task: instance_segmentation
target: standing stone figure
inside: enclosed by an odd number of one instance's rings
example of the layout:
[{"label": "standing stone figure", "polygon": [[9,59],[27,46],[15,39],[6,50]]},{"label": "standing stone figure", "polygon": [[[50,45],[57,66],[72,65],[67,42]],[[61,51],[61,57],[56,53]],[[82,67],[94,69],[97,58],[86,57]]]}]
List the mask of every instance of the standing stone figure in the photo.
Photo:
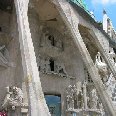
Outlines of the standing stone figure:
[{"label": "standing stone figure", "polygon": [[66,95],[67,93],[66,99],[67,97],[67,107],[68,111],[70,109],[76,109],[74,108],[82,109],[84,105],[83,96],[82,87],[82,83],[80,82],[78,82],[76,87],[76,85],[71,86],[73,85],[69,85],[66,92],[67,92]]},{"label": "standing stone figure", "polygon": [[77,105],[79,109],[82,109],[83,107],[83,95],[82,91],[79,91],[79,93],[77,97],[79,97],[76,99],[78,99],[77,103],[78,101],[78,105]]},{"label": "standing stone figure", "polygon": [[106,116],[103,114],[105,114],[102,103],[99,103],[99,107],[101,114],[101,116]]},{"label": "standing stone figure", "polygon": [[90,107],[93,109],[97,109],[98,99],[97,92],[96,94],[96,89],[92,89],[92,91],[90,93]]},{"label": "standing stone figure", "polygon": [[77,99],[77,106],[79,109],[83,107],[83,98],[82,87],[82,83],[81,82],[77,82],[76,84],[77,92],[76,91]]},{"label": "standing stone figure", "polygon": [[66,92],[67,96],[66,97],[67,101],[66,99],[67,103],[67,108],[68,110],[73,109],[74,109],[74,97],[75,91],[73,86],[71,85],[69,85]]},{"label": "standing stone figure", "polygon": [[61,63],[59,63],[58,68],[58,72],[60,76],[65,77],[66,77],[67,73],[65,69],[65,66]]}]

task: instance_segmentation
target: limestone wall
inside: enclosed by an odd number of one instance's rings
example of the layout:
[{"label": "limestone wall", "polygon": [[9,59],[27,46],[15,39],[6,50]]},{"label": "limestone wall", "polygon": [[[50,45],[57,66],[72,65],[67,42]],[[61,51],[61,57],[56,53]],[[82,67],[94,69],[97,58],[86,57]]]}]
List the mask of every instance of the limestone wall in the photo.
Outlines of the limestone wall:
[{"label": "limestone wall", "polygon": [[[83,63],[80,54],[78,50],[75,46],[71,37],[67,35],[67,36],[59,29],[55,26],[52,26],[48,25],[44,22],[40,21],[39,16],[34,10],[35,9],[30,9],[28,14],[29,18],[29,22],[32,36],[33,41],[36,55],[37,59],[38,67],[39,70],[39,56],[41,56],[47,58],[54,58],[56,63],[57,61],[63,64],[67,73],[68,76],[66,77],[59,76],[57,73],[54,74],[50,72],[51,73],[47,73],[47,74],[40,71],[40,77],[42,85],[43,91],[46,94],[61,95],[61,100],[62,104],[61,109],[62,107],[62,115],[65,116],[66,101],[65,97],[66,92],[66,88],[71,84],[75,84],[78,81],[83,81],[85,77]],[[63,43],[63,49],[59,49],[58,47],[49,45],[48,44],[45,39],[45,35],[48,34],[48,36],[50,32],[54,37],[56,41],[60,41],[60,39]],[[70,80],[69,76],[76,78],[71,80]],[[42,41],[42,45],[41,43]]]}]

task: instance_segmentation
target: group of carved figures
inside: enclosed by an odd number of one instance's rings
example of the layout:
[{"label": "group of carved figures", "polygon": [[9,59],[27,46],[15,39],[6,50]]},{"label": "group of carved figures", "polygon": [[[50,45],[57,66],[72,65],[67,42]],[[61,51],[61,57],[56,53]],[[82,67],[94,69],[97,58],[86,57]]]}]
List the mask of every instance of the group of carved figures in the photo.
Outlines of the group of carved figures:
[{"label": "group of carved figures", "polygon": [[[66,96],[67,110],[72,110],[76,109],[79,111],[83,110],[86,111],[86,110],[89,111],[89,110],[92,111],[97,111],[95,112],[99,111],[100,112],[102,116],[104,116],[105,112],[104,111],[103,106],[99,98],[98,97],[97,92],[94,86],[95,85],[91,85],[91,88],[90,86],[88,82],[88,81],[83,82],[85,83],[79,82],[78,81],[76,85],[69,85],[66,91]],[[98,54],[96,56],[95,64],[97,68],[102,81],[106,88],[108,92],[108,93],[113,100],[112,96],[115,97],[115,104],[116,102],[116,81],[113,76],[111,72],[108,68],[108,67],[103,58],[102,58],[100,53],[98,51]],[[109,53],[110,59],[109,59],[114,65],[115,67],[116,65],[116,55],[113,50],[112,48]],[[114,92],[114,88],[115,90],[115,95]]]},{"label": "group of carved figures", "polygon": [[82,84],[81,82],[78,82],[77,85],[69,85],[66,91],[66,96],[67,106],[67,110],[74,109],[86,109],[84,110],[88,109],[92,109],[96,110],[98,109],[103,110],[102,102],[101,104],[100,102],[97,95],[96,89],[94,88],[90,90],[87,90],[86,82]]},{"label": "group of carved figures", "polygon": [[2,106],[3,109],[12,108],[14,111],[16,107],[19,107],[23,105],[23,93],[21,89],[17,87],[13,86],[11,87],[7,86],[9,87],[6,87],[6,92],[7,90],[6,96],[2,105]]},{"label": "group of carved figures", "polygon": [[[112,99],[114,102],[115,101],[116,101],[116,99],[113,98],[116,98],[116,97],[116,95],[113,94],[116,94],[116,91],[114,93],[114,89],[115,91],[116,89],[115,86],[116,88],[116,81],[111,72],[108,68],[108,67],[103,58],[102,58],[100,53],[98,52],[97,56],[96,57],[96,63],[95,61],[96,67],[97,67],[101,78],[107,90],[109,95]],[[111,61],[114,66],[115,68],[116,66],[116,60],[115,62],[116,58],[116,55],[111,47],[109,53],[110,59],[109,60]]]},{"label": "group of carved figures", "polygon": [[62,77],[66,77],[67,75],[65,68],[65,66],[61,63],[51,58],[41,58],[40,55],[38,59],[39,63],[38,62],[39,66],[39,70],[43,73],[52,74],[56,74]]},{"label": "group of carved figures", "polygon": [[[107,65],[99,52],[98,53],[96,56],[96,60],[95,64],[98,69],[100,75],[103,81],[103,82],[107,82],[109,78],[109,76],[110,78],[112,74],[110,72],[110,70],[109,70]],[[116,65],[115,58],[116,60],[116,55],[113,50],[112,48],[109,52],[110,59],[109,59],[112,63],[115,67]]]}]

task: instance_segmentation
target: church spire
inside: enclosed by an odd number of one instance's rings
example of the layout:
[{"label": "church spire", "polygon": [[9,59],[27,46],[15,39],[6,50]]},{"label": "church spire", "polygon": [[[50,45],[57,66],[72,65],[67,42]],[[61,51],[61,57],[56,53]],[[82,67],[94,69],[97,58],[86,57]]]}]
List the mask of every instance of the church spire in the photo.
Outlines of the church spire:
[{"label": "church spire", "polygon": [[103,9],[103,14],[107,14],[105,9]]}]

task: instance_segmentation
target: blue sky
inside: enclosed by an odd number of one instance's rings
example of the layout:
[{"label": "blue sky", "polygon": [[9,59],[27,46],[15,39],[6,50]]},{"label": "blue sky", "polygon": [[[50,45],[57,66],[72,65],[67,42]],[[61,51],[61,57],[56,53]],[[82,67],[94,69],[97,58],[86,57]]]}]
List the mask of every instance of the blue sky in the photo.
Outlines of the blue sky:
[{"label": "blue sky", "polygon": [[116,31],[116,0],[85,0],[85,4],[86,3],[89,10],[94,12],[95,17],[97,20],[98,21],[102,21],[103,16],[102,11],[103,13],[103,9],[105,9],[109,18],[112,20],[113,25]]}]

